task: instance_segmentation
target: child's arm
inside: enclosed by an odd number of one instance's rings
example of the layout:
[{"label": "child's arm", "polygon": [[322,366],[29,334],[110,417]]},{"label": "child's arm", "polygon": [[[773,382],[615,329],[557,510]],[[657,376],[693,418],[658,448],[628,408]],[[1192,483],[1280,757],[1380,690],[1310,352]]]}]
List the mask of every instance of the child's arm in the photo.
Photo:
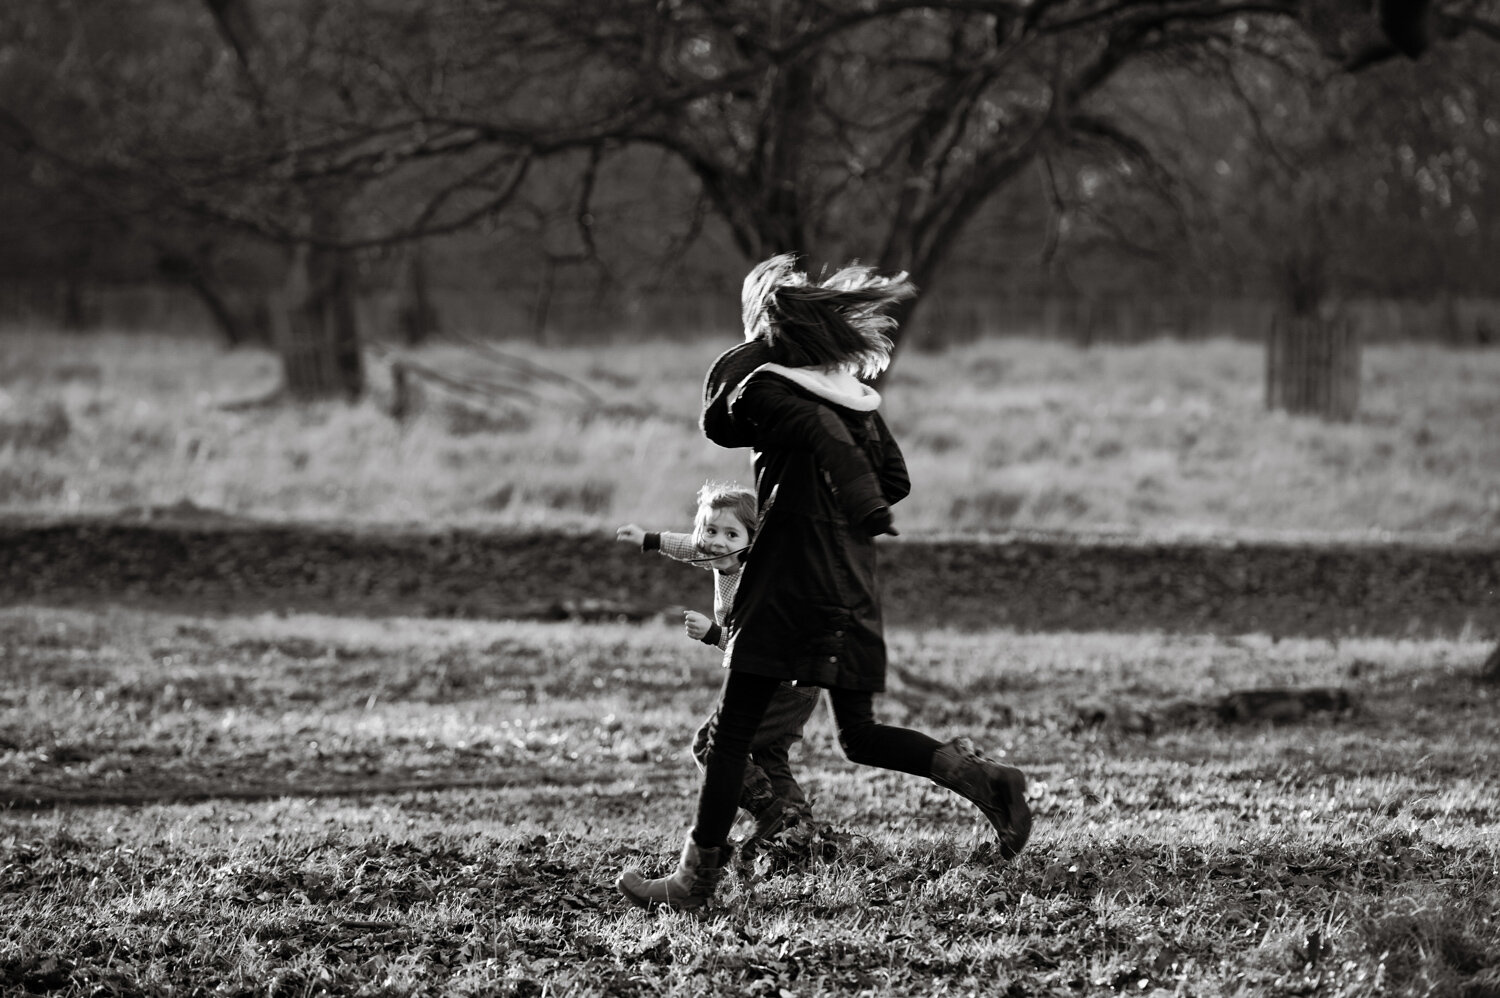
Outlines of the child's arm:
[{"label": "child's arm", "polygon": [[[679,561],[690,561],[702,557],[702,553],[693,542],[691,533],[664,532],[647,535],[643,544],[643,550],[658,550],[663,556]],[[705,562],[702,567],[709,567]]]},{"label": "child's arm", "polygon": [[725,643],[723,629],[712,619],[696,611],[686,610],[684,614],[684,629],[689,636],[703,643],[723,648]]},{"label": "child's arm", "polygon": [[[633,523],[617,528],[616,539],[620,541],[638,545],[642,551],[658,551],[664,556],[680,561],[696,561],[702,554],[693,543],[691,534],[671,532],[655,532],[647,531]],[[705,563],[702,567],[710,567]]]},{"label": "child's arm", "polygon": [[864,525],[872,533],[892,532],[888,500],[864,450],[854,439],[843,422],[829,406],[810,400],[793,390],[789,384],[778,377],[755,377],[748,381],[733,404],[733,416],[752,425],[758,446],[768,445],[811,452],[821,468],[828,473],[844,503],[846,514],[852,523]]},{"label": "child's arm", "polygon": [[[643,551],[657,550],[665,556],[678,560],[697,559],[701,554],[693,543],[691,534],[668,532],[649,532],[634,524],[628,524],[617,528],[616,538],[620,541],[639,545]],[[684,610],[684,628],[689,636],[704,643],[724,648],[726,634],[720,625],[711,618],[692,610]]]},{"label": "child's arm", "polygon": [[647,533],[644,529],[632,522],[617,528],[616,537],[618,541],[629,543],[643,547]]}]

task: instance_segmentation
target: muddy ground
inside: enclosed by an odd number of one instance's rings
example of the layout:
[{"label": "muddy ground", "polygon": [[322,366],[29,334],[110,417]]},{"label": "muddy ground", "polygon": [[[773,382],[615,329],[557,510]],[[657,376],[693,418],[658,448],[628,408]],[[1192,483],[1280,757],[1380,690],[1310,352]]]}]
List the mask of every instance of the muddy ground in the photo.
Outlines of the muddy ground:
[{"label": "muddy ground", "polygon": [[[425,531],[296,525],[164,515],[109,519],[0,519],[0,601],[65,606],[111,604],[216,613],[311,612],[349,615],[561,619],[641,619],[682,606],[706,609],[711,589],[700,573],[601,536],[539,532]],[[985,541],[882,540],[881,569],[888,621],[896,625],[1035,630],[1147,630],[1293,635],[1436,635],[1500,632],[1500,546],[1385,543],[1186,543],[1014,536]]]}]

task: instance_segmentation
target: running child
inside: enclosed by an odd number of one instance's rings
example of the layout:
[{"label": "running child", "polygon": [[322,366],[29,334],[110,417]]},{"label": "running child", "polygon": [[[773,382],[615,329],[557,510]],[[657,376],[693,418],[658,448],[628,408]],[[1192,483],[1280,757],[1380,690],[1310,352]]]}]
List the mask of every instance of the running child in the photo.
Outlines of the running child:
[{"label": "running child", "polygon": [[[650,532],[633,523],[617,528],[616,539],[676,560],[712,570],[716,584],[712,619],[694,610],[684,610],[684,628],[689,637],[723,650],[727,643],[726,621],[741,577],[742,560],[754,537],[757,523],[755,493],[735,484],[709,482],[698,491],[693,533]],[[752,817],[753,829],[739,845],[738,862],[750,865],[761,848],[787,829],[800,825],[806,839],[813,831],[811,809],[805,793],[792,774],[789,754],[818,703],[818,688],[783,683],[777,688],[751,743],[738,805]],[[697,729],[692,746],[693,758],[702,769],[717,729],[717,710]]]}]

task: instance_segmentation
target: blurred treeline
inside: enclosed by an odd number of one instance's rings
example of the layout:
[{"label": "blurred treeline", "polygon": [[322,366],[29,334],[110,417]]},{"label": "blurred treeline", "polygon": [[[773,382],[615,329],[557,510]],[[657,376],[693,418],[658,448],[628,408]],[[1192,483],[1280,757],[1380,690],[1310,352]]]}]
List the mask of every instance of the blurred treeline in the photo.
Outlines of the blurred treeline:
[{"label": "blurred treeline", "polygon": [[1097,336],[1256,334],[1270,312],[1351,311],[1371,333],[1478,342],[1500,334],[1487,303],[1500,297],[1500,65],[1494,2],[1421,5],[1419,59],[1382,49],[1381,16],[1351,0],[1058,0],[921,3],[887,0],[129,0],[7,0],[0,14],[0,317],[71,325],[157,323],[187,299],[232,342],[381,336],[415,342],[445,326],[493,335],[550,338],[733,330],[739,279],[752,261],[786,249],[805,254],[811,270],[853,258],[911,272],[924,293],[905,335],[928,342],[991,330]]}]

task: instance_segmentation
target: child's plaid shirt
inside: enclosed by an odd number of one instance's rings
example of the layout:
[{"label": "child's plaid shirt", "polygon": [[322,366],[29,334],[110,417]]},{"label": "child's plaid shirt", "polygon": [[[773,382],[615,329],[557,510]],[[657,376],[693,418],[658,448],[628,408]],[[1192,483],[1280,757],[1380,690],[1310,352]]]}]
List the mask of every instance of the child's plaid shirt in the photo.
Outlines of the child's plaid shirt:
[{"label": "child's plaid shirt", "polygon": [[[705,562],[697,562],[698,566],[713,571],[715,580],[714,623],[702,639],[703,643],[717,646],[722,650],[727,646],[727,636],[724,626],[738,586],[741,575],[739,568],[732,572],[725,572],[713,569]],[[644,551],[659,550],[662,555],[679,561],[690,562],[704,557],[704,553],[693,543],[691,534],[671,532],[646,532],[641,546]]]}]

